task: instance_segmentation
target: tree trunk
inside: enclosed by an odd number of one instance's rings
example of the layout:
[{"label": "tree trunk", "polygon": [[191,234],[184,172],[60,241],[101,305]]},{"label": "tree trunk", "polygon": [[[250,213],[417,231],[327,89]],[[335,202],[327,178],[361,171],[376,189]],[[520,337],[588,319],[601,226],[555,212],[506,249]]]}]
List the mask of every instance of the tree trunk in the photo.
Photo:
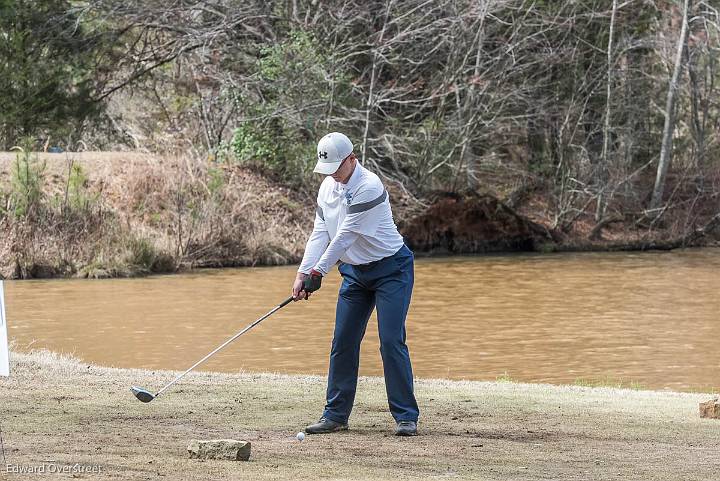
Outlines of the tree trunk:
[{"label": "tree trunk", "polygon": [[606,96],[606,104],[605,119],[603,133],[603,144],[601,158],[601,164],[599,167],[599,178],[600,182],[596,208],[595,221],[600,223],[604,217],[606,202],[604,196],[604,192],[607,186],[608,156],[610,137],[611,116],[613,57],[613,46],[616,14],[618,7],[618,0],[613,0],[612,10],[609,28],[609,32],[607,50],[607,73]]},{"label": "tree trunk", "polygon": [[678,86],[683,67],[684,57],[684,52],[688,30],[688,14],[690,6],[690,0],[684,0],[682,25],[680,35],[678,41],[674,68],[672,76],[670,80],[666,102],[665,119],[660,156],[654,189],[650,205],[650,210],[658,209],[662,202],[663,193],[665,185],[667,171],[671,161],[672,147],[672,139],[675,127],[675,108]]},{"label": "tree trunk", "polygon": [[378,50],[382,45],[391,9],[394,2],[392,0],[387,3],[383,24],[379,38],[373,49],[372,56],[372,64],[369,89],[365,113],[365,123],[361,147],[361,160],[367,163],[367,148],[371,118],[371,113],[374,108],[374,93],[379,59]]}]

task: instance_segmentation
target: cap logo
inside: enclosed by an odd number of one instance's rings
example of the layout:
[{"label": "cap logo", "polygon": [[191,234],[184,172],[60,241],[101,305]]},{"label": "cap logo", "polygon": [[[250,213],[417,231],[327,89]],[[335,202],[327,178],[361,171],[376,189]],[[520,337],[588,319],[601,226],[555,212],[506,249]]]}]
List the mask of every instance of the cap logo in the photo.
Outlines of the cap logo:
[{"label": "cap logo", "polygon": [[318,156],[319,160],[321,158],[327,160],[328,156],[328,153],[324,151],[320,151],[318,152]]}]

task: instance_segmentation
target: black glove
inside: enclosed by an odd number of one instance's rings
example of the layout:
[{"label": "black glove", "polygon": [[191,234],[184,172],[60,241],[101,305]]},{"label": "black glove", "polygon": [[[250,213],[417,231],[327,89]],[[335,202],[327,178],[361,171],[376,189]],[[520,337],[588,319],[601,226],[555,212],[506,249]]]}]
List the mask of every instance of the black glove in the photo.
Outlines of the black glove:
[{"label": "black glove", "polygon": [[311,270],[310,274],[304,279],[303,284],[303,291],[310,293],[319,290],[321,286],[322,276],[318,271]]}]

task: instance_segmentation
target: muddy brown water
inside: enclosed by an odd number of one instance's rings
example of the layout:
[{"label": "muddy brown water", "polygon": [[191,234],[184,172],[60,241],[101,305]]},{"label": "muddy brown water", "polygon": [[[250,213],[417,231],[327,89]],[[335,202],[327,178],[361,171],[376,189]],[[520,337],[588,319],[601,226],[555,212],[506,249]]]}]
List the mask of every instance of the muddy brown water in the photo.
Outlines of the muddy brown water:
[{"label": "muddy brown water", "polygon": [[[520,381],[560,383],[619,383],[657,389],[704,390],[720,388],[720,248],[656,253],[604,253],[462,257],[417,260],[416,285],[408,322],[408,340],[416,377],[486,380],[509,378]],[[86,361],[110,366],[155,369],[183,369],[288,296],[295,269],[291,266],[198,271],[188,274],[137,279],[99,280],[52,280],[5,282],[9,334],[19,350],[41,348],[72,353]],[[311,301],[290,304],[231,345],[203,366],[204,370],[325,374],[327,370],[339,276],[335,269]],[[376,319],[373,315],[364,340],[361,357],[361,375],[382,375]]]}]

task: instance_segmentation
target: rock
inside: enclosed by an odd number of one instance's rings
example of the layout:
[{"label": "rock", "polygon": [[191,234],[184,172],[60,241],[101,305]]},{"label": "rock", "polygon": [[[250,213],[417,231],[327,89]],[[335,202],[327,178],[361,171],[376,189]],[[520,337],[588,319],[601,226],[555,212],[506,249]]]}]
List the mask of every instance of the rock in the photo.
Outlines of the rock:
[{"label": "rock", "polygon": [[699,404],[700,418],[707,418],[720,419],[720,403],[717,397],[713,399]]},{"label": "rock", "polygon": [[251,443],[249,442],[226,439],[220,440],[193,440],[187,448],[190,458],[197,459],[215,459],[235,461],[248,461],[251,451]]}]

